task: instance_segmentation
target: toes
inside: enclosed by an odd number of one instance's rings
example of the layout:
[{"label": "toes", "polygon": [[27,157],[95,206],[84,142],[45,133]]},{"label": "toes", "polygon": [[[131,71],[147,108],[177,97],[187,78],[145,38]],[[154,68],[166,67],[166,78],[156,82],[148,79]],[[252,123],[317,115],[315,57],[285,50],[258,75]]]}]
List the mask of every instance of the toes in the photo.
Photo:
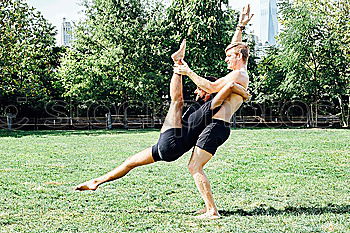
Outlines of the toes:
[{"label": "toes", "polygon": [[75,190],[78,191],[82,191],[82,188],[80,187],[76,187]]},{"label": "toes", "polygon": [[80,191],[90,190],[88,186],[86,185],[80,185],[76,187],[75,190]]}]

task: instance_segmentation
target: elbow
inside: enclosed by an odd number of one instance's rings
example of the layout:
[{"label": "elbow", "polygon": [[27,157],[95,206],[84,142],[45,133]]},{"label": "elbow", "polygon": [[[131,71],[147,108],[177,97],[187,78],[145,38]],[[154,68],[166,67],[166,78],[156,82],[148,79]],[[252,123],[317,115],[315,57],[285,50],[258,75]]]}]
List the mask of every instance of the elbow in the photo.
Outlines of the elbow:
[{"label": "elbow", "polygon": [[219,86],[214,83],[210,83],[210,85],[208,85],[206,89],[208,90],[206,92],[210,94],[219,92],[221,89]]},{"label": "elbow", "polygon": [[205,91],[210,94],[219,92],[215,89],[213,88],[209,88]]},{"label": "elbow", "polygon": [[217,91],[216,90],[213,86],[209,85],[202,85],[204,86],[199,86],[201,89],[207,93],[211,94],[214,93],[219,92]]},{"label": "elbow", "polygon": [[234,82],[230,83],[231,89],[234,90],[241,91],[239,90],[247,91],[245,87],[244,87],[240,84],[236,82],[232,81]]}]

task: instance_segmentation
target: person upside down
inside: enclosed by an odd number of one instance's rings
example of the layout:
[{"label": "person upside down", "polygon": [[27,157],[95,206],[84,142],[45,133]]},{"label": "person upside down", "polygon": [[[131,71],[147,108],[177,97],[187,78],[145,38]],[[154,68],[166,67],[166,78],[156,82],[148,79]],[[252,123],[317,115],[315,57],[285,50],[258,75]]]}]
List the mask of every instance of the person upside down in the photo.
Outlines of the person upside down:
[{"label": "person upside down", "polygon": [[[205,78],[201,77],[191,70],[188,65],[184,60],[186,45],[185,39],[180,45],[180,49],[171,56],[174,62],[174,72],[171,79],[170,86],[170,94],[171,100],[169,109],[160,132],[158,142],[154,145],[128,158],[116,168],[106,174],[78,185],[75,189],[80,191],[95,190],[102,184],[108,182],[121,178],[134,168],[145,165],[161,161],[171,162],[176,160],[185,153],[193,148],[191,157],[188,166],[189,170],[204,201],[205,208],[197,212],[202,214],[196,217],[200,218],[215,219],[221,217],[215,204],[211,190],[210,183],[203,170],[204,165],[214,156],[218,147],[222,145],[230,136],[230,120],[233,114],[237,111],[244,101],[248,100],[250,96],[246,89],[248,88],[249,78],[247,72],[247,63],[249,55],[249,47],[242,42],[242,31],[253,15],[250,15],[250,7],[248,4],[242,11],[240,19],[240,23],[236,30],[231,43],[225,48],[226,57],[225,61],[231,72],[223,78],[217,79],[210,77]],[[197,103],[192,105],[182,114],[184,104],[182,79],[185,74],[197,85],[196,94]]]}]

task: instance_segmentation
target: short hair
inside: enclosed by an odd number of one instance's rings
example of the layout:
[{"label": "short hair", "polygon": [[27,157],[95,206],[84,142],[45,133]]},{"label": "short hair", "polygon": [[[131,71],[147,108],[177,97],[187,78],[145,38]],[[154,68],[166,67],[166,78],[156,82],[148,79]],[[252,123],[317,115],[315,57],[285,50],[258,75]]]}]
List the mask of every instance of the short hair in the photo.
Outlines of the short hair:
[{"label": "short hair", "polygon": [[231,49],[234,49],[235,53],[240,53],[242,54],[242,58],[244,62],[247,62],[249,55],[249,47],[246,43],[240,42],[235,42],[230,44],[226,47],[225,52],[226,52]]}]

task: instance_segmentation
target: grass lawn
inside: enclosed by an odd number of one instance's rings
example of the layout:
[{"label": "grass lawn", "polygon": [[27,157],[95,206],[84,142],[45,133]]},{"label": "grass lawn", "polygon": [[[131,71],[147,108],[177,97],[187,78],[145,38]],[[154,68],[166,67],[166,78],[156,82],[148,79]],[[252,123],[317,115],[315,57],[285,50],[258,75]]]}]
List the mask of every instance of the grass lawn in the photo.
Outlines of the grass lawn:
[{"label": "grass lawn", "polygon": [[136,169],[122,179],[103,185],[95,192],[73,192],[74,185],[103,174],[116,166],[129,156],[155,143],[160,132],[154,130],[132,131],[20,131],[14,132],[0,131],[0,232],[343,232],[350,232],[350,130],[318,129],[241,129],[232,130],[230,138],[218,151],[214,158],[207,165],[206,172],[211,182],[215,199],[223,218],[212,221],[194,219],[194,212],[204,206],[187,167],[189,152],[172,164],[161,162]]}]

